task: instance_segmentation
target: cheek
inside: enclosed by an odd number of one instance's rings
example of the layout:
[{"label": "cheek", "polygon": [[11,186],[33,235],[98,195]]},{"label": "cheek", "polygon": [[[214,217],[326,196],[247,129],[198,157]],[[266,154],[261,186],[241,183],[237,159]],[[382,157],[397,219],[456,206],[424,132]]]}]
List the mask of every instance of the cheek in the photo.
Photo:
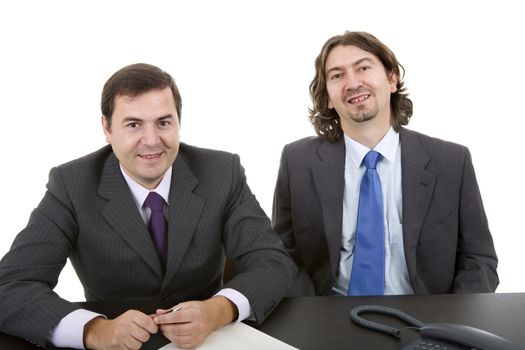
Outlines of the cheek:
[{"label": "cheek", "polygon": [[167,135],[163,135],[161,138],[163,144],[167,147],[173,149],[177,148],[179,143],[180,137],[180,136],[179,132],[172,132]]},{"label": "cheek", "polygon": [[178,145],[180,138],[180,127],[176,127],[171,134],[171,144],[176,144]]},{"label": "cheek", "polygon": [[119,138],[113,137],[112,140],[111,144],[115,152],[120,154],[122,156],[129,156],[132,154],[134,154],[137,147],[137,141],[130,137]]}]

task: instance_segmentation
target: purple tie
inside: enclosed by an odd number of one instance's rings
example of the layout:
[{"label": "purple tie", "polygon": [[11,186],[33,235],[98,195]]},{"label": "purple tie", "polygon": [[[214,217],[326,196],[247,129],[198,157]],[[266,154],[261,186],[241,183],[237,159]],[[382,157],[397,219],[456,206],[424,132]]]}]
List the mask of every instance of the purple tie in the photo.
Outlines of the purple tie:
[{"label": "purple tie", "polygon": [[148,227],[154,244],[163,266],[164,267],[166,266],[167,248],[167,224],[163,213],[163,209],[165,202],[161,196],[155,192],[150,192],[143,204],[151,209],[151,215]]}]

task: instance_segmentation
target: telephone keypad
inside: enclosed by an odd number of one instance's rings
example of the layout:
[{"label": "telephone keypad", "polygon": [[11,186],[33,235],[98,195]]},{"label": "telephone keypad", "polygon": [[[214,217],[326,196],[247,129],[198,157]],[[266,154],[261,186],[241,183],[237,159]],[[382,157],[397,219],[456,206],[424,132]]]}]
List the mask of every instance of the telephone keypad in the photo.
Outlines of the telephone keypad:
[{"label": "telephone keypad", "polygon": [[429,342],[428,342],[423,341],[418,344],[414,344],[416,345],[412,348],[415,350],[448,350],[448,347],[444,346],[443,346]]},{"label": "telephone keypad", "polygon": [[[463,350],[468,349],[461,345],[452,344],[446,341],[442,341],[441,339],[425,338],[418,337],[414,341],[402,348],[402,350]],[[470,349],[472,348],[467,348]]]}]

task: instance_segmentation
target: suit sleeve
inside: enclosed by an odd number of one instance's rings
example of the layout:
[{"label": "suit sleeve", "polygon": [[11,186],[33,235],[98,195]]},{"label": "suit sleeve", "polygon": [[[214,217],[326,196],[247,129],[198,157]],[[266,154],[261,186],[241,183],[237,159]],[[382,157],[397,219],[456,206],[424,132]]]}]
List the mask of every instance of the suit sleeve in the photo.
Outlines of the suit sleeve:
[{"label": "suit sleeve", "polygon": [[293,262],[285,251],[282,243],[271,227],[270,221],[251,192],[247,184],[243,169],[240,164],[239,158],[236,154],[233,158],[232,173],[232,184],[223,225],[223,239],[227,256],[235,260],[235,270],[233,278],[225,284],[225,288],[233,288],[247,297],[253,309],[257,322],[262,322],[278,304],[283,297],[288,293],[295,274],[295,268]]},{"label": "suit sleeve", "polygon": [[76,229],[75,215],[68,204],[67,192],[56,167],[50,173],[48,189],[39,205],[32,213],[26,228],[17,235],[10,250],[0,261],[0,316],[0,331],[26,339],[45,347],[51,331],[65,315],[79,308],[77,305],[60,298],[53,290],[57,283],[59,275],[66,262],[74,243],[74,233]]},{"label": "suit sleeve", "polygon": [[467,149],[465,156],[461,192],[459,214],[459,233],[458,248],[456,262],[456,274],[454,282],[453,291],[458,293],[479,292],[494,292],[499,282],[496,270],[498,262],[492,238],[483,206],[480,192],[476,178],[470,153]]},{"label": "suit sleeve", "polygon": [[298,269],[297,277],[294,282],[290,296],[311,296],[315,295],[315,289],[312,281],[305,269],[302,258],[296,243],[292,211],[291,196],[287,157],[287,147],[285,146],[282,153],[274,195],[272,218],[273,227],[283,242],[288,253],[293,259]]}]

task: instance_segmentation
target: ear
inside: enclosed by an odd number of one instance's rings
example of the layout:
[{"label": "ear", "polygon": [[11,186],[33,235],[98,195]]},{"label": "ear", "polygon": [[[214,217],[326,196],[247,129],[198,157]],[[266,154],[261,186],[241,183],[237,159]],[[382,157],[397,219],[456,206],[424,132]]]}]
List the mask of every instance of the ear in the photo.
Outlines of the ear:
[{"label": "ear", "polygon": [[111,143],[111,132],[110,127],[107,120],[106,116],[102,115],[101,119],[101,123],[103,128],[103,131],[105,135],[106,141],[107,143]]},{"label": "ear", "polygon": [[329,96],[328,98],[327,96],[328,100],[328,108],[330,109],[334,109],[334,106]]},{"label": "ear", "polygon": [[398,79],[395,73],[393,72],[392,72],[389,77],[390,87],[390,91],[391,93],[395,93],[397,91],[397,87]]}]

